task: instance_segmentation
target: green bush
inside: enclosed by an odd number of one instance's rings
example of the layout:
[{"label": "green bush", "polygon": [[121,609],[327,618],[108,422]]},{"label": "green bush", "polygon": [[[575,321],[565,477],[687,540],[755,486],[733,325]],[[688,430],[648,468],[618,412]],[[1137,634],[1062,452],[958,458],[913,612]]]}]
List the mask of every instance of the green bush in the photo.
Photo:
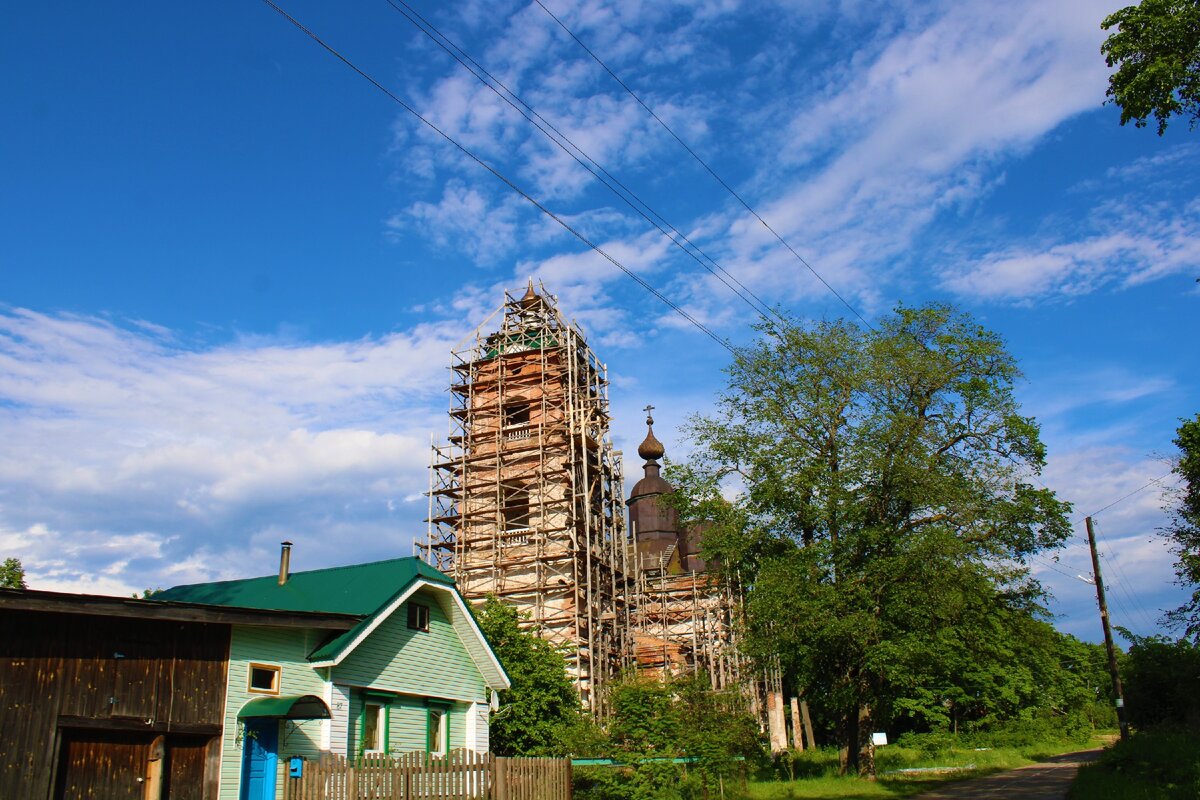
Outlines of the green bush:
[{"label": "green bush", "polygon": [[1069,795],[1072,800],[1122,800],[1136,798],[1140,800],[1189,800],[1200,797],[1200,744],[1194,734],[1182,729],[1162,728],[1135,733],[1126,741],[1117,743],[1103,754],[1098,762],[1082,767]]},{"label": "green bush", "polygon": [[948,752],[954,748],[963,746],[962,740],[956,735],[948,731],[935,731],[926,733],[908,733],[899,737],[896,744],[901,747],[915,750],[928,757],[934,756]]},{"label": "green bush", "polygon": [[1125,669],[1125,693],[1131,724],[1144,727],[1160,724],[1190,724],[1200,728],[1200,647],[1186,640],[1171,641],[1160,637],[1133,638],[1134,643],[1130,648]]},{"label": "green bush", "polygon": [[972,747],[1004,747],[1025,748],[1065,741],[1086,744],[1094,733],[1094,728],[1088,715],[1081,710],[1070,714],[1060,715],[1044,712],[1025,718],[1015,718],[996,723],[985,729],[975,731],[963,737],[963,744]]},{"label": "green bush", "polygon": [[[587,756],[610,757],[627,766],[579,768],[575,776],[575,794],[582,800],[686,800],[714,796],[737,797],[745,770],[757,768],[763,756],[755,718],[747,712],[745,697],[736,692],[712,691],[705,676],[685,676],[666,681],[633,675],[610,685],[607,699],[610,711],[602,736],[598,740],[580,736],[580,747],[588,749]],[[672,759],[689,759],[675,764]]]}]

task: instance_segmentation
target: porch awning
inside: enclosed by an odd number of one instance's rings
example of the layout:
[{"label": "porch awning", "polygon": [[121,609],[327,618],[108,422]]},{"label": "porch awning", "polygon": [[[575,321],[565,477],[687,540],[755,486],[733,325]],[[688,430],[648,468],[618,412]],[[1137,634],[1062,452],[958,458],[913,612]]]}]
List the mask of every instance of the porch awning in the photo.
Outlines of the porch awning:
[{"label": "porch awning", "polygon": [[250,700],[238,711],[237,719],[260,718],[293,719],[331,719],[331,712],[322,699],[314,695],[287,695],[275,697],[261,697]]}]

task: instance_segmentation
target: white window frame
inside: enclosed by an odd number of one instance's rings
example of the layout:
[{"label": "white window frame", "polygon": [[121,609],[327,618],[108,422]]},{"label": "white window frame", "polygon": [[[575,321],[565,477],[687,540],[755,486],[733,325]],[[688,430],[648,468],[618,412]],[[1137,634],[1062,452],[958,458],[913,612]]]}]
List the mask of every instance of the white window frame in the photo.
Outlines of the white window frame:
[{"label": "white window frame", "polygon": [[429,752],[431,756],[444,757],[449,749],[448,735],[449,731],[449,717],[450,709],[439,706],[431,706],[428,710],[428,718],[431,725],[436,721],[437,726],[430,736],[436,747]]},{"label": "white window frame", "polygon": [[361,744],[362,753],[384,753],[387,737],[385,733],[389,721],[388,714],[388,705],[377,700],[364,699],[364,711],[362,716],[364,728],[369,717],[374,716],[375,725],[374,729],[375,741],[369,745],[365,738],[365,729]]}]

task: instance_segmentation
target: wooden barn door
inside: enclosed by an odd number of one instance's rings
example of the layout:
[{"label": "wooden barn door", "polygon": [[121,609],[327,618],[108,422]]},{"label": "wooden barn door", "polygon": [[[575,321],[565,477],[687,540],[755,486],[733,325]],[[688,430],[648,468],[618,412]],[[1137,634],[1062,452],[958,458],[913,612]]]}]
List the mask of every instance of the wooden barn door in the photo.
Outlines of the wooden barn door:
[{"label": "wooden barn door", "polygon": [[216,737],[166,735],[140,732],[62,729],[59,767],[54,800],[206,800],[215,794],[215,785],[206,780],[206,770],[219,743]]},{"label": "wooden barn door", "polygon": [[144,734],[108,731],[63,730],[59,771],[55,800],[141,800],[144,794],[153,737]]}]

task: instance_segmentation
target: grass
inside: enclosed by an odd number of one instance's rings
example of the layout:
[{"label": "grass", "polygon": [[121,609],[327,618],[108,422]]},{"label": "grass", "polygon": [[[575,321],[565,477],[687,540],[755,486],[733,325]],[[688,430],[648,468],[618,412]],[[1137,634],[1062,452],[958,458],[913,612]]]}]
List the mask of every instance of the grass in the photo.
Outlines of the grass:
[{"label": "grass", "polygon": [[1119,742],[1104,753],[1098,762],[1082,767],[1070,791],[1070,800],[1183,800],[1187,798],[1200,798],[1200,740],[1195,732],[1173,729],[1160,729],[1135,732],[1127,742]]},{"label": "grass", "polygon": [[[1097,738],[1088,743],[1077,740],[1044,741],[979,750],[947,740],[939,746],[910,747],[895,745],[878,748],[876,759],[878,779],[873,782],[854,777],[838,777],[837,750],[823,749],[796,755],[792,769],[795,779],[790,779],[786,764],[776,768],[776,779],[752,780],[747,786],[747,797],[753,800],[798,800],[802,798],[840,798],[846,800],[905,797],[936,788],[948,782],[976,777],[1027,765],[1063,753],[1101,746],[1105,740]],[[949,768],[945,771],[904,773],[896,770]]]}]

